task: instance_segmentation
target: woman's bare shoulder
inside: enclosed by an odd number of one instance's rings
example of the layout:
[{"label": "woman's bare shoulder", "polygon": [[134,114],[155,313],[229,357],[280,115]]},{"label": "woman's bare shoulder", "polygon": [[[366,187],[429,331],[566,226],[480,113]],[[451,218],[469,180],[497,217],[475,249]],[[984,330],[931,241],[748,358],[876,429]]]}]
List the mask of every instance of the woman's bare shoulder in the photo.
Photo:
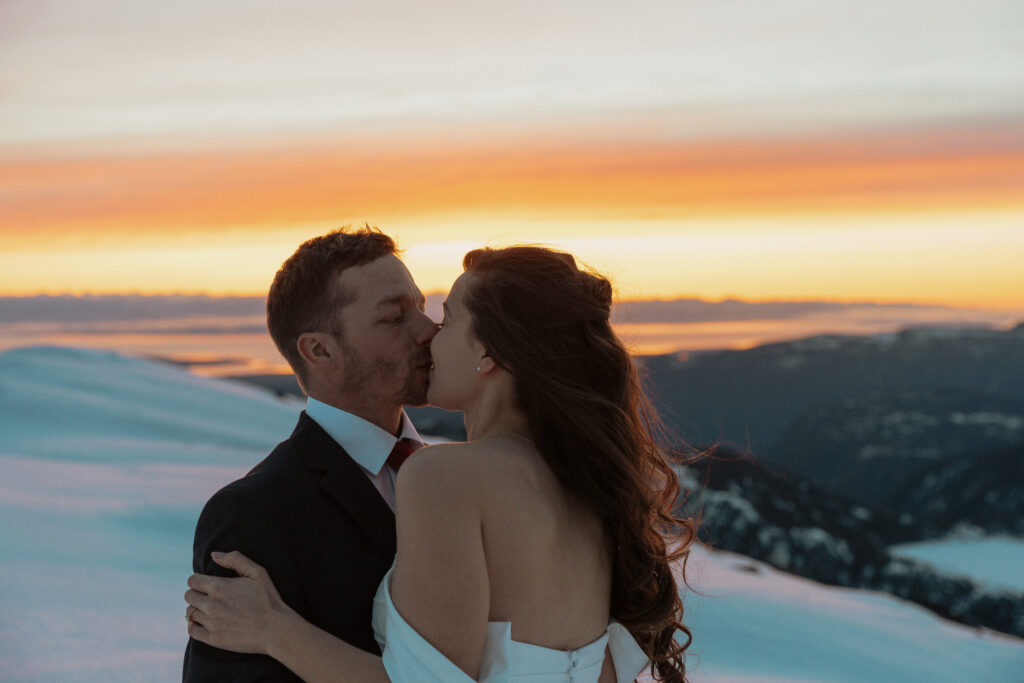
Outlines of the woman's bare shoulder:
[{"label": "woman's bare shoulder", "polygon": [[431,445],[420,450],[403,465],[398,477],[399,486],[408,485],[437,487],[449,493],[464,491],[486,494],[492,486],[499,483],[505,487],[512,485],[528,469],[535,465],[529,461],[538,456],[530,447],[495,439],[483,439],[478,441],[454,442]]},{"label": "woman's bare shoulder", "polygon": [[453,442],[432,445],[422,448],[406,461],[399,471],[396,482],[396,494],[403,489],[413,488],[427,492],[430,497],[460,495],[473,490],[474,481],[480,469],[474,461],[471,443]]}]

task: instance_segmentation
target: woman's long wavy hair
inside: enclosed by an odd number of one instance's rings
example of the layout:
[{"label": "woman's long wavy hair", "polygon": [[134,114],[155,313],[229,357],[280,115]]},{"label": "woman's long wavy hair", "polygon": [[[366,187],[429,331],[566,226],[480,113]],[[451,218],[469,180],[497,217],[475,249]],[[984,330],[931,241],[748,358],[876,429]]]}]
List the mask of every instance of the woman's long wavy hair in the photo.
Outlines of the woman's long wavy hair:
[{"label": "woman's long wavy hair", "polygon": [[[672,565],[678,561],[681,572],[696,534],[696,522],[675,515],[679,486],[676,474],[654,439],[661,427],[642,389],[634,362],[610,326],[612,286],[605,277],[579,269],[572,255],[532,246],[471,250],[464,258],[464,270],[477,274],[464,299],[473,319],[473,331],[494,361],[514,376],[520,407],[526,412],[536,446],[562,485],[599,516],[613,548],[612,615],[630,631],[651,659],[656,679],[673,682],[685,680],[684,652],[691,642],[690,630],[682,623],[683,607]],[[676,632],[684,634],[684,643],[676,640]]]}]

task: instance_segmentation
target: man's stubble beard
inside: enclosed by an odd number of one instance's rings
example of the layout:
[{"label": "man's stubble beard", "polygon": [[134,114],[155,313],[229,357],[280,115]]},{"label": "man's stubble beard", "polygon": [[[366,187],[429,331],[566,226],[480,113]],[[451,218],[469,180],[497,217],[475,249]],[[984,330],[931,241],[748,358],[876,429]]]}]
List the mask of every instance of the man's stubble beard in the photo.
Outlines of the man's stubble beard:
[{"label": "man's stubble beard", "polygon": [[[387,386],[392,378],[396,376],[402,367],[400,363],[387,361],[380,359],[365,359],[345,340],[344,336],[338,334],[337,338],[349,370],[346,376],[346,385],[349,392],[365,396],[382,386]],[[429,360],[429,349],[420,357],[407,360],[405,365],[406,373],[403,385],[393,399],[393,405],[423,406],[427,404],[427,392],[429,381],[429,375],[420,370],[417,365]]]},{"label": "man's stubble beard", "polygon": [[426,398],[429,381],[429,374],[424,372],[414,365],[414,361],[409,361],[405,381],[402,387],[398,402],[400,405],[419,406],[424,406],[427,402]]}]

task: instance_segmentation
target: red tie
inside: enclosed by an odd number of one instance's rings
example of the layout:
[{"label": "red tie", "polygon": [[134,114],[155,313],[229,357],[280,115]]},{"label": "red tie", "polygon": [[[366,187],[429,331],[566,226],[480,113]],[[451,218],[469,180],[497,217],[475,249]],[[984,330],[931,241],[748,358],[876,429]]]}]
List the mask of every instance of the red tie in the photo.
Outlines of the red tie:
[{"label": "red tie", "polygon": [[397,472],[405,461],[417,450],[424,445],[420,442],[407,438],[401,438],[396,443],[393,449],[387,459],[386,464]]}]

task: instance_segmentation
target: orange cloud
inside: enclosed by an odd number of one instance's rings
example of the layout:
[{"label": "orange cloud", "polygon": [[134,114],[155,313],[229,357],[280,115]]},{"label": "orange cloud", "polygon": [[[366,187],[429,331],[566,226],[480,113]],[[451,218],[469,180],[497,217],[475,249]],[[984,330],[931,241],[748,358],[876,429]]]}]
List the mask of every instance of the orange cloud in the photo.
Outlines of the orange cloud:
[{"label": "orange cloud", "polygon": [[37,248],[42,240],[95,244],[145,234],[201,232],[245,226],[247,230],[276,229],[299,223],[365,218],[386,225],[397,218],[471,214],[623,219],[801,213],[846,213],[1024,206],[1024,137],[1021,125],[977,130],[950,128],[874,136],[694,144],[656,142],[564,143],[547,140],[409,144],[339,143],[291,148],[101,158],[0,161],[0,242],[6,248]]}]

